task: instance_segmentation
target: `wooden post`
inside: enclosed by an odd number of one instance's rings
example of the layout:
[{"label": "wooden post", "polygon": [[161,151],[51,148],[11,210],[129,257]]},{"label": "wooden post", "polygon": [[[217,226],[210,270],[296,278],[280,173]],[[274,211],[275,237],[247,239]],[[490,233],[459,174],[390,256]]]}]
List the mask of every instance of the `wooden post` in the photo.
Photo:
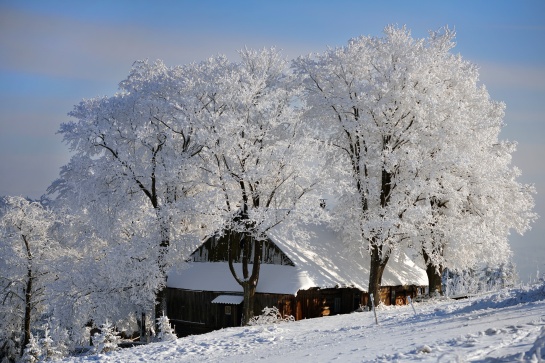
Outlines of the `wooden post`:
[{"label": "wooden post", "polygon": [[377,316],[374,302],[373,293],[371,293],[370,296],[371,303],[372,305],[372,309],[374,313],[375,319],[376,324],[379,325]]},{"label": "wooden post", "polygon": [[417,314],[413,304],[412,300],[410,296],[408,296],[408,300],[413,310],[415,317]]},{"label": "wooden post", "polygon": [[141,327],[140,342],[147,343],[148,343],[147,338],[146,316],[146,312],[142,312],[141,317]]}]

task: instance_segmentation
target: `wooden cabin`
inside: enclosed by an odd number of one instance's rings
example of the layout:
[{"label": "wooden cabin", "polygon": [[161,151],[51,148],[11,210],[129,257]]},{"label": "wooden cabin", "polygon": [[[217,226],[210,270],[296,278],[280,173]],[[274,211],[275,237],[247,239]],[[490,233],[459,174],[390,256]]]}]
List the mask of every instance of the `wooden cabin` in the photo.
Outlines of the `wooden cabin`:
[{"label": "wooden cabin", "polygon": [[[324,226],[306,226],[303,231],[277,230],[269,234],[269,239],[258,244],[263,250],[260,274],[255,297],[254,315],[260,315],[265,307],[277,307],[284,317],[290,315],[297,320],[349,313],[368,303],[367,293],[369,260],[367,256],[349,252],[343,248],[338,234]],[[241,286],[237,284],[228,267],[227,252],[228,238],[238,238],[232,234],[210,238],[191,254],[188,265],[169,273],[167,283],[167,315],[179,336],[203,333],[227,327],[240,326],[243,299]],[[384,305],[406,304],[408,296],[414,297],[422,292],[422,287],[428,283],[425,271],[415,265],[413,261],[403,255],[392,257],[384,273],[380,299]],[[242,270],[240,260],[235,260],[235,269]],[[237,256],[241,255],[240,251],[236,251]]]}]

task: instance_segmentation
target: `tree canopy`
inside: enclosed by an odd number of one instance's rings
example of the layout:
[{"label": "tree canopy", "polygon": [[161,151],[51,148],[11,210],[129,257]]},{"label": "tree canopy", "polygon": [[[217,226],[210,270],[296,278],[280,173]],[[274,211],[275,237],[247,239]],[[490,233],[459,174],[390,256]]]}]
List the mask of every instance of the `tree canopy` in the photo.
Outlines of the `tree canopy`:
[{"label": "tree canopy", "polygon": [[[348,182],[340,193],[342,202],[336,213],[342,221],[349,243],[372,255],[369,292],[373,292],[378,304],[378,290],[383,269],[391,255],[407,249],[415,249],[423,253],[427,264],[435,268],[449,267],[466,268],[478,260],[503,261],[509,254],[507,236],[511,227],[523,232],[533,218],[531,188],[515,181],[516,171],[509,163],[513,145],[497,140],[502,123],[504,105],[491,100],[484,86],[479,85],[477,67],[452,53],[454,33],[447,29],[431,33],[427,39],[413,39],[407,28],[385,27],[384,37],[361,37],[351,40],[347,46],[296,59],[294,66],[304,80],[307,101],[311,108],[307,116],[319,124],[317,136],[329,145],[330,152],[337,161],[334,165]],[[495,207],[496,201],[503,205],[501,209]]]}]

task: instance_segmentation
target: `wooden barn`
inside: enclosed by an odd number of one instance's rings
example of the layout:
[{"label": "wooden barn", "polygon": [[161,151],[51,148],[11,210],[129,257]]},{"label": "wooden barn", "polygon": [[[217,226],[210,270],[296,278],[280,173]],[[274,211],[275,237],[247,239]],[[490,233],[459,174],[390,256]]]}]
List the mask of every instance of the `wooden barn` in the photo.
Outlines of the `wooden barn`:
[{"label": "wooden barn", "polygon": [[[298,320],[352,312],[367,303],[367,294],[369,259],[357,253],[351,253],[342,247],[338,234],[322,226],[308,226],[295,232],[277,230],[270,234],[268,240],[261,243],[263,250],[261,267],[255,300],[255,314],[259,315],[265,307],[277,307],[284,316],[291,315]],[[240,326],[243,299],[241,286],[237,284],[229,269],[227,259],[227,236],[209,238],[191,255],[189,264],[182,269],[174,269],[169,273],[167,283],[167,314],[179,336],[203,333],[226,327]],[[384,273],[380,300],[385,304],[406,304],[408,296],[415,297],[427,283],[426,273],[404,255],[392,257]],[[241,263],[235,261],[235,268],[242,270]]]}]

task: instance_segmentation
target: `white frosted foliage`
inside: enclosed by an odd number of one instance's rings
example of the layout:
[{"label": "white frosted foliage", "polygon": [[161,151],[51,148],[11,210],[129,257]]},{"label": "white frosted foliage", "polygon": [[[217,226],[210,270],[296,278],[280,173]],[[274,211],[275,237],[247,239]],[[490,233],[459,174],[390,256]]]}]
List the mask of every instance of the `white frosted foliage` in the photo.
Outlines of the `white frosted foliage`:
[{"label": "white frosted foliage", "polygon": [[21,361],[25,363],[35,363],[40,361],[42,354],[42,350],[39,343],[39,340],[36,338],[31,334],[29,342],[25,348],[23,354],[22,358],[21,356]]},{"label": "white frosted foliage", "polygon": [[117,350],[120,339],[119,335],[114,326],[107,322],[100,326],[100,333],[95,333],[92,338],[93,348],[93,353],[98,354],[106,353]]},{"label": "white frosted foliage", "polygon": [[447,28],[434,32],[424,39],[414,39],[408,29],[387,26],[382,37],[363,36],[350,40],[346,46],[299,58],[294,61],[294,68],[304,80],[306,101],[310,107],[306,115],[316,124],[314,136],[324,141],[338,184],[336,192],[340,201],[334,211],[339,229],[343,231],[348,247],[364,252],[378,251],[378,257],[382,263],[403,251],[425,255],[428,265],[464,269],[483,261],[495,265],[506,262],[511,255],[507,237],[512,230],[522,234],[536,217],[533,211],[533,187],[517,182],[518,170],[510,164],[514,145],[499,139],[505,104],[491,100],[485,87],[479,84],[478,67],[452,52],[455,33]]},{"label": "white frosted foliage", "polygon": [[163,314],[161,317],[157,318],[157,321],[158,331],[156,336],[157,340],[162,341],[173,341],[177,339],[177,337],[173,329],[167,316]]}]

